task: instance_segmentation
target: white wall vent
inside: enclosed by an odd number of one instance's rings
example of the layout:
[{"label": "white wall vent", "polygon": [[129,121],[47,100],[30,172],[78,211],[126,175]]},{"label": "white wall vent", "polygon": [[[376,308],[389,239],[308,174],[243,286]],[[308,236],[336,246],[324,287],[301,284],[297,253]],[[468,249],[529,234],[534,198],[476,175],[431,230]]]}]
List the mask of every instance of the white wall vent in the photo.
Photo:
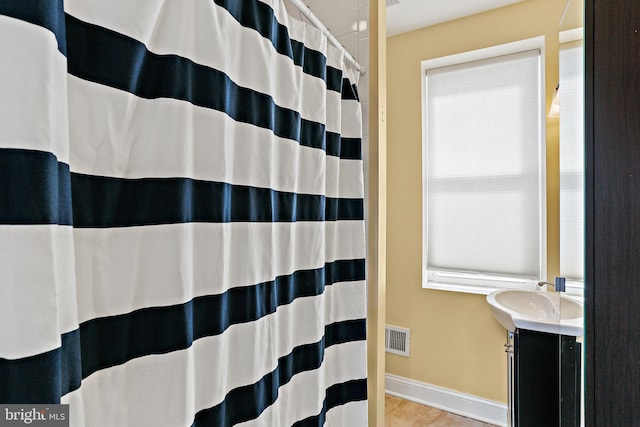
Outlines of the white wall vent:
[{"label": "white wall vent", "polygon": [[385,325],[385,351],[391,353],[409,357],[410,345],[410,330],[408,329],[389,325]]},{"label": "white wall vent", "polygon": [[386,6],[388,7],[399,3],[399,0],[386,0]]}]

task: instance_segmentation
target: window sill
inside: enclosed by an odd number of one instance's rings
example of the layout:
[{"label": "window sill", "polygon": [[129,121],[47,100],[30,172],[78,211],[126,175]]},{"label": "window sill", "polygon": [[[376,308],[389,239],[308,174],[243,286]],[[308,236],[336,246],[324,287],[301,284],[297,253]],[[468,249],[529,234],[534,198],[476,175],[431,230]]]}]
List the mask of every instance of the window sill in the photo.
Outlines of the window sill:
[{"label": "window sill", "polygon": [[[537,288],[533,288],[529,286],[515,287],[495,287],[460,284],[454,284],[434,282],[427,282],[422,285],[423,289],[465,293],[470,294],[487,295],[495,291],[506,289],[537,290]],[[567,286],[567,292],[564,292],[566,296],[570,297],[584,304],[584,298],[582,288],[575,286]]]},{"label": "window sill", "polygon": [[444,291],[457,292],[470,294],[474,294],[487,295],[493,292],[504,288],[497,287],[477,286],[472,285],[452,284],[433,282],[428,282],[423,284],[423,289],[437,290]]}]

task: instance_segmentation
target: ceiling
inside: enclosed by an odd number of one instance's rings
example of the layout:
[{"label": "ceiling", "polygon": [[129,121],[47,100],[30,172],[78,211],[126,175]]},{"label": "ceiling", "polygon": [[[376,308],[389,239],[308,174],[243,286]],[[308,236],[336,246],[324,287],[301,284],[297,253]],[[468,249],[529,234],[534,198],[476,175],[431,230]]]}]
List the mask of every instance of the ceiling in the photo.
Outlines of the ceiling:
[{"label": "ceiling", "polygon": [[[522,1],[523,0],[399,0],[398,4],[387,5],[387,35],[391,36],[421,28],[498,8]],[[395,0],[393,0],[387,3],[395,3]]]}]

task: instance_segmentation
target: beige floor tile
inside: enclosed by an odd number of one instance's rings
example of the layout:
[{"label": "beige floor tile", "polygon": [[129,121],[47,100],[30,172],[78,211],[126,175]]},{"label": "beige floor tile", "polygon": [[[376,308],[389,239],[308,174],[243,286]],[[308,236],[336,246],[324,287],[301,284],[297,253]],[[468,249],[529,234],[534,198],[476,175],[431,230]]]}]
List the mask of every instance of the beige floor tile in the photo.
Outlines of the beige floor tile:
[{"label": "beige floor tile", "polygon": [[386,396],[385,401],[385,421],[386,427],[423,427],[427,426],[434,427],[493,427],[491,425],[453,414],[434,408],[426,406],[391,396]]}]

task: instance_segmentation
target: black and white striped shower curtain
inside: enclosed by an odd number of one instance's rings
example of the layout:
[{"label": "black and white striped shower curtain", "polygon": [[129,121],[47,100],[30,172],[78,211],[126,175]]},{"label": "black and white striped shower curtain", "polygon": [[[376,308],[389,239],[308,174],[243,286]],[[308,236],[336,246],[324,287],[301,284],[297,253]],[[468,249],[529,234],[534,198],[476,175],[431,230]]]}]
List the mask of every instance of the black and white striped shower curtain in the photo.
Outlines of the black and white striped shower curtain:
[{"label": "black and white striped shower curtain", "polygon": [[356,86],[358,76],[318,30],[288,17],[281,0],[0,0],[0,404],[68,403],[72,426],[361,426],[367,425],[365,313],[365,252],[361,113]]}]

